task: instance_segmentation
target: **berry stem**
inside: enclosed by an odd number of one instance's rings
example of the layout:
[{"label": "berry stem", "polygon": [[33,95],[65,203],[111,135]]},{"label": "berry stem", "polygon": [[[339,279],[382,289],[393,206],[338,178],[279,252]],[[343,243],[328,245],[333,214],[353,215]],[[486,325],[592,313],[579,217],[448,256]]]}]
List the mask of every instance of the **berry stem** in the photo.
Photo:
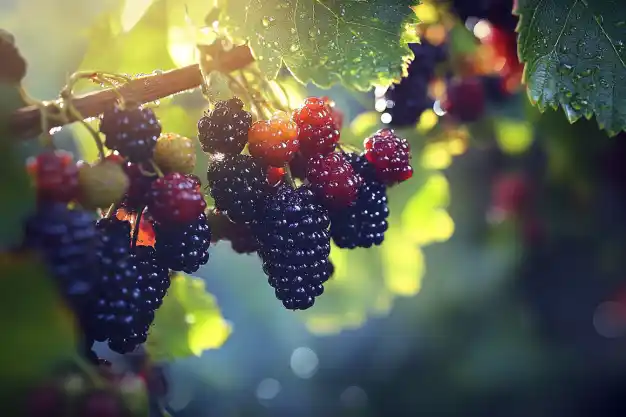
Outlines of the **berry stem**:
[{"label": "berry stem", "polygon": [[[142,104],[155,101],[171,95],[196,88],[205,81],[199,64],[189,66],[133,79],[118,89],[111,88],[74,97],[72,101],[78,113],[64,118],[64,113],[60,106],[61,100],[39,104],[32,103],[14,112],[9,118],[9,131],[15,138],[29,139],[43,131],[40,120],[44,116],[47,121],[47,128],[62,126],[78,120],[75,116],[88,117],[96,117],[112,106],[119,99],[118,93],[126,100]],[[221,53],[219,59],[214,59],[210,56],[205,56],[202,63],[205,73],[209,69],[228,73],[245,67],[252,63],[254,59],[248,46],[240,45]]]},{"label": "berry stem", "polygon": [[99,135],[89,123],[85,121],[83,116],[79,112],[74,105],[72,101],[71,91],[64,97],[67,108],[69,115],[79,121],[83,126],[90,134],[94,140],[96,144],[98,150],[99,158],[102,161],[106,158],[104,145]]},{"label": "berry stem", "polygon": [[154,160],[150,160],[151,165],[155,172],[159,178],[163,177],[164,175],[162,171],[159,167]]},{"label": "berry stem", "polygon": [[106,385],[102,379],[90,364],[85,361],[81,356],[75,354],[74,358],[73,363],[89,378],[96,388],[102,388]]},{"label": "berry stem", "polygon": [[117,203],[113,203],[109,208],[106,213],[104,217],[106,218],[110,218],[117,210],[119,208],[119,204]]},{"label": "berry stem", "polygon": [[140,229],[140,225],[145,207],[142,208],[142,209],[138,211],[136,217],[135,216],[135,221],[131,243],[131,247],[135,249],[138,238]]},{"label": "berry stem", "polygon": [[296,188],[296,184],[290,168],[289,164],[286,164],[284,168],[285,169],[285,173],[283,178],[285,182],[295,189]]}]

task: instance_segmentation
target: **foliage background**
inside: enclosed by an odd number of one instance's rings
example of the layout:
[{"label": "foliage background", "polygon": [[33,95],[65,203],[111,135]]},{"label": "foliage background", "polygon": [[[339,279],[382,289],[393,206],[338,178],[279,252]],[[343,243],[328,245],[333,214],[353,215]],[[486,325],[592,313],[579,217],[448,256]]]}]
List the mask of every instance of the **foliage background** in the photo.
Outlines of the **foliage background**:
[{"label": "foliage background", "polygon": [[[521,95],[493,114],[501,136],[473,134],[471,149],[460,153],[456,147],[421,149],[418,134],[412,138],[417,149],[415,178],[391,192],[392,226],[386,243],[380,249],[333,254],[338,273],[315,309],[300,315],[284,311],[274,299],[255,257],[239,257],[223,242],[214,247],[210,263],[197,274],[215,297],[224,319],[209,320],[196,339],[170,340],[196,351],[212,347],[200,356],[178,360],[167,365],[170,382],[169,406],[173,416],[381,416],[387,413],[468,416],[583,416],[620,414],[626,362],[623,316],[607,311],[607,300],[615,299],[624,276],[625,195],[619,171],[607,171],[622,154],[616,139],[609,140],[592,122],[581,121],[571,128],[560,111],[539,116]],[[65,82],[65,77],[78,68],[138,73],[193,63],[194,32],[189,30],[182,1],[103,0],[96,3],[71,0],[1,0],[0,26],[12,32],[30,67],[25,86],[35,97],[53,98]],[[487,222],[493,180],[510,171],[523,171],[531,178],[541,229],[547,238],[531,246],[513,222],[494,225]],[[194,137],[195,123],[205,104],[199,95],[186,94],[162,101],[157,111],[166,130]],[[345,138],[367,134],[377,123],[371,112],[373,97],[336,88],[329,93],[353,123]],[[61,130],[56,141],[72,150],[84,133],[79,127]],[[186,1],[190,17],[199,25],[204,17],[208,1]],[[321,93],[316,87],[290,87],[294,98]],[[530,137],[534,144],[511,155],[506,151]],[[77,150],[89,159],[95,150],[79,145]]]}]

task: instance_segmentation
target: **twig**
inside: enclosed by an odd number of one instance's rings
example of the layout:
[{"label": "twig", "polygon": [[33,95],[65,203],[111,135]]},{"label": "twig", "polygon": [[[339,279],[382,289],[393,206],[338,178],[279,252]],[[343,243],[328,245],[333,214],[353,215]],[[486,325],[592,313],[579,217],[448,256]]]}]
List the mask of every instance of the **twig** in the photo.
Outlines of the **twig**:
[{"label": "twig", "polygon": [[[96,117],[112,106],[121,93],[125,100],[138,103],[147,103],[198,87],[203,83],[203,76],[199,65],[192,65],[157,74],[145,76],[131,81],[119,88],[117,92],[113,89],[106,89],[76,97],[71,102],[80,115],[86,118]],[[27,139],[37,136],[41,131],[41,109],[34,105],[20,108],[10,116],[9,129],[14,138]],[[254,59],[248,46],[242,45],[219,53],[219,59],[208,60],[202,63],[205,70],[216,70],[226,73],[241,69],[252,63]],[[64,124],[58,117],[59,110],[50,104],[47,117],[49,128],[58,127]],[[70,115],[69,122],[78,121],[74,116]]]}]

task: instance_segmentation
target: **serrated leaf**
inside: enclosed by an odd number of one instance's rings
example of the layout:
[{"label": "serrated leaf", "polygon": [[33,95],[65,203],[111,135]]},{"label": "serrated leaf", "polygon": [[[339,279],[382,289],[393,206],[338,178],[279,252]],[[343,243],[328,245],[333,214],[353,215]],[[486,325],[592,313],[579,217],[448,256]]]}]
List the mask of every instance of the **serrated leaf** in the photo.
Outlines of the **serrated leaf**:
[{"label": "serrated leaf", "polygon": [[75,348],[77,344],[74,320],[70,311],[64,304],[52,280],[49,276],[44,266],[28,254],[14,254],[2,253],[0,257],[0,327],[3,333],[3,342],[0,346],[0,382],[4,388],[29,383],[31,379],[43,377],[62,362],[71,359],[76,353]]},{"label": "serrated leaf", "polygon": [[219,348],[228,338],[231,332],[231,326],[222,316],[216,301],[212,295],[206,291],[205,284],[202,279],[182,274],[173,276],[171,285],[162,305],[158,310],[146,344],[147,351],[154,360],[168,360],[193,356],[199,356],[206,350]]},{"label": "serrated leaf", "polygon": [[583,116],[589,118],[594,115],[600,127],[613,135],[626,128],[626,9],[620,0],[519,0],[516,12],[521,16],[518,26],[519,36],[519,54],[525,65],[524,78],[527,84],[530,98],[542,111],[549,107],[562,106],[571,123]]},{"label": "serrated leaf", "polygon": [[245,2],[227,1],[223,8],[228,19],[223,22],[226,31],[235,37],[249,42],[260,68],[271,79],[275,78],[283,62],[298,80],[304,83],[311,81],[324,88],[340,82],[346,87],[365,91],[375,85],[387,85],[401,77],[406,60],[414,56],[407,46],[407,41],[416,41],[414,25],[416,19],[411,7],[418,2],[414,0],[356,0],[343,2],[315,0],[257,0]]}]

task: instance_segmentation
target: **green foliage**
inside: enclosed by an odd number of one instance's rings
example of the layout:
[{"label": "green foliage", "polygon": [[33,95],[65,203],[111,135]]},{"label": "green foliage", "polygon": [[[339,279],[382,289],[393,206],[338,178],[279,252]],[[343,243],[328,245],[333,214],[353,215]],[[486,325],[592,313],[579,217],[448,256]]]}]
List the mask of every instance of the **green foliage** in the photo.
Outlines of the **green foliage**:
[{"label": "green foliage", "polygon": [[0,209],[0,247],[10,247],[20,242],[22,235],[22,221],[31,211],[34,206],[34,194],[22,160],[18,156],[13,142],[14,138],[5,133],[6,122],[9,115],[15,110],[24,105],[17,86],[0,83],[0,195],[9,197],[3,199]]},{"label": "green foliage", "polygon": [[626,128],[626,9],[621,1],[615,0],[520,0],[517,12],[521,17],[518,28],[520,57],[526,63],[525,76],[530,98],[542,111],[549,107],[563,106],[570,123],[583,117],[590,118],[595,115],[599,126],[613,135]]},{"label": "green foliage", "polygon": [[193,355],[200,356],[204,350],[219,348],[228,338],[231,332],[231,328],[228,322],[223,319],[216,301],[212,295],[206,292],[204,280],[183,274],[173,276],[171,285],[162,305],[157,311],[153,327],[152,327],[146,347],[151,357],[157,361],[188,357]]},{"label": "green foliage", "polygon": [[[28,254],[13,254],[5,253],[0,256],[0,326],[3,332],[3,342],[0,348],[0,380],[18,388],[37,378],[43,377],[61,363],[72,358],[75,354],[76,338],[73,318],[70,312],[62,302],[53,282],[42,265]],[[3,388],[10,385],[2,384]]]},{"label": "green foliage", "polygon": [[222,7],[225,30],[236,38],[249,41],[254,54],[262,71],[271,79],[275,78],[282,64],[286,65],[295,77],[303,83],[311,81],[325,87],[340,82],[345,86],[360,90],[367,90],[373,85],[385,85],[400,78],[407,59],[413,57],[406,43],[415,40],[415,16],[410,7],[417,2],[410,0],[382,0],[339,2],[324,2],[317,0],[265,0],[244,3],[228,0]]}]

